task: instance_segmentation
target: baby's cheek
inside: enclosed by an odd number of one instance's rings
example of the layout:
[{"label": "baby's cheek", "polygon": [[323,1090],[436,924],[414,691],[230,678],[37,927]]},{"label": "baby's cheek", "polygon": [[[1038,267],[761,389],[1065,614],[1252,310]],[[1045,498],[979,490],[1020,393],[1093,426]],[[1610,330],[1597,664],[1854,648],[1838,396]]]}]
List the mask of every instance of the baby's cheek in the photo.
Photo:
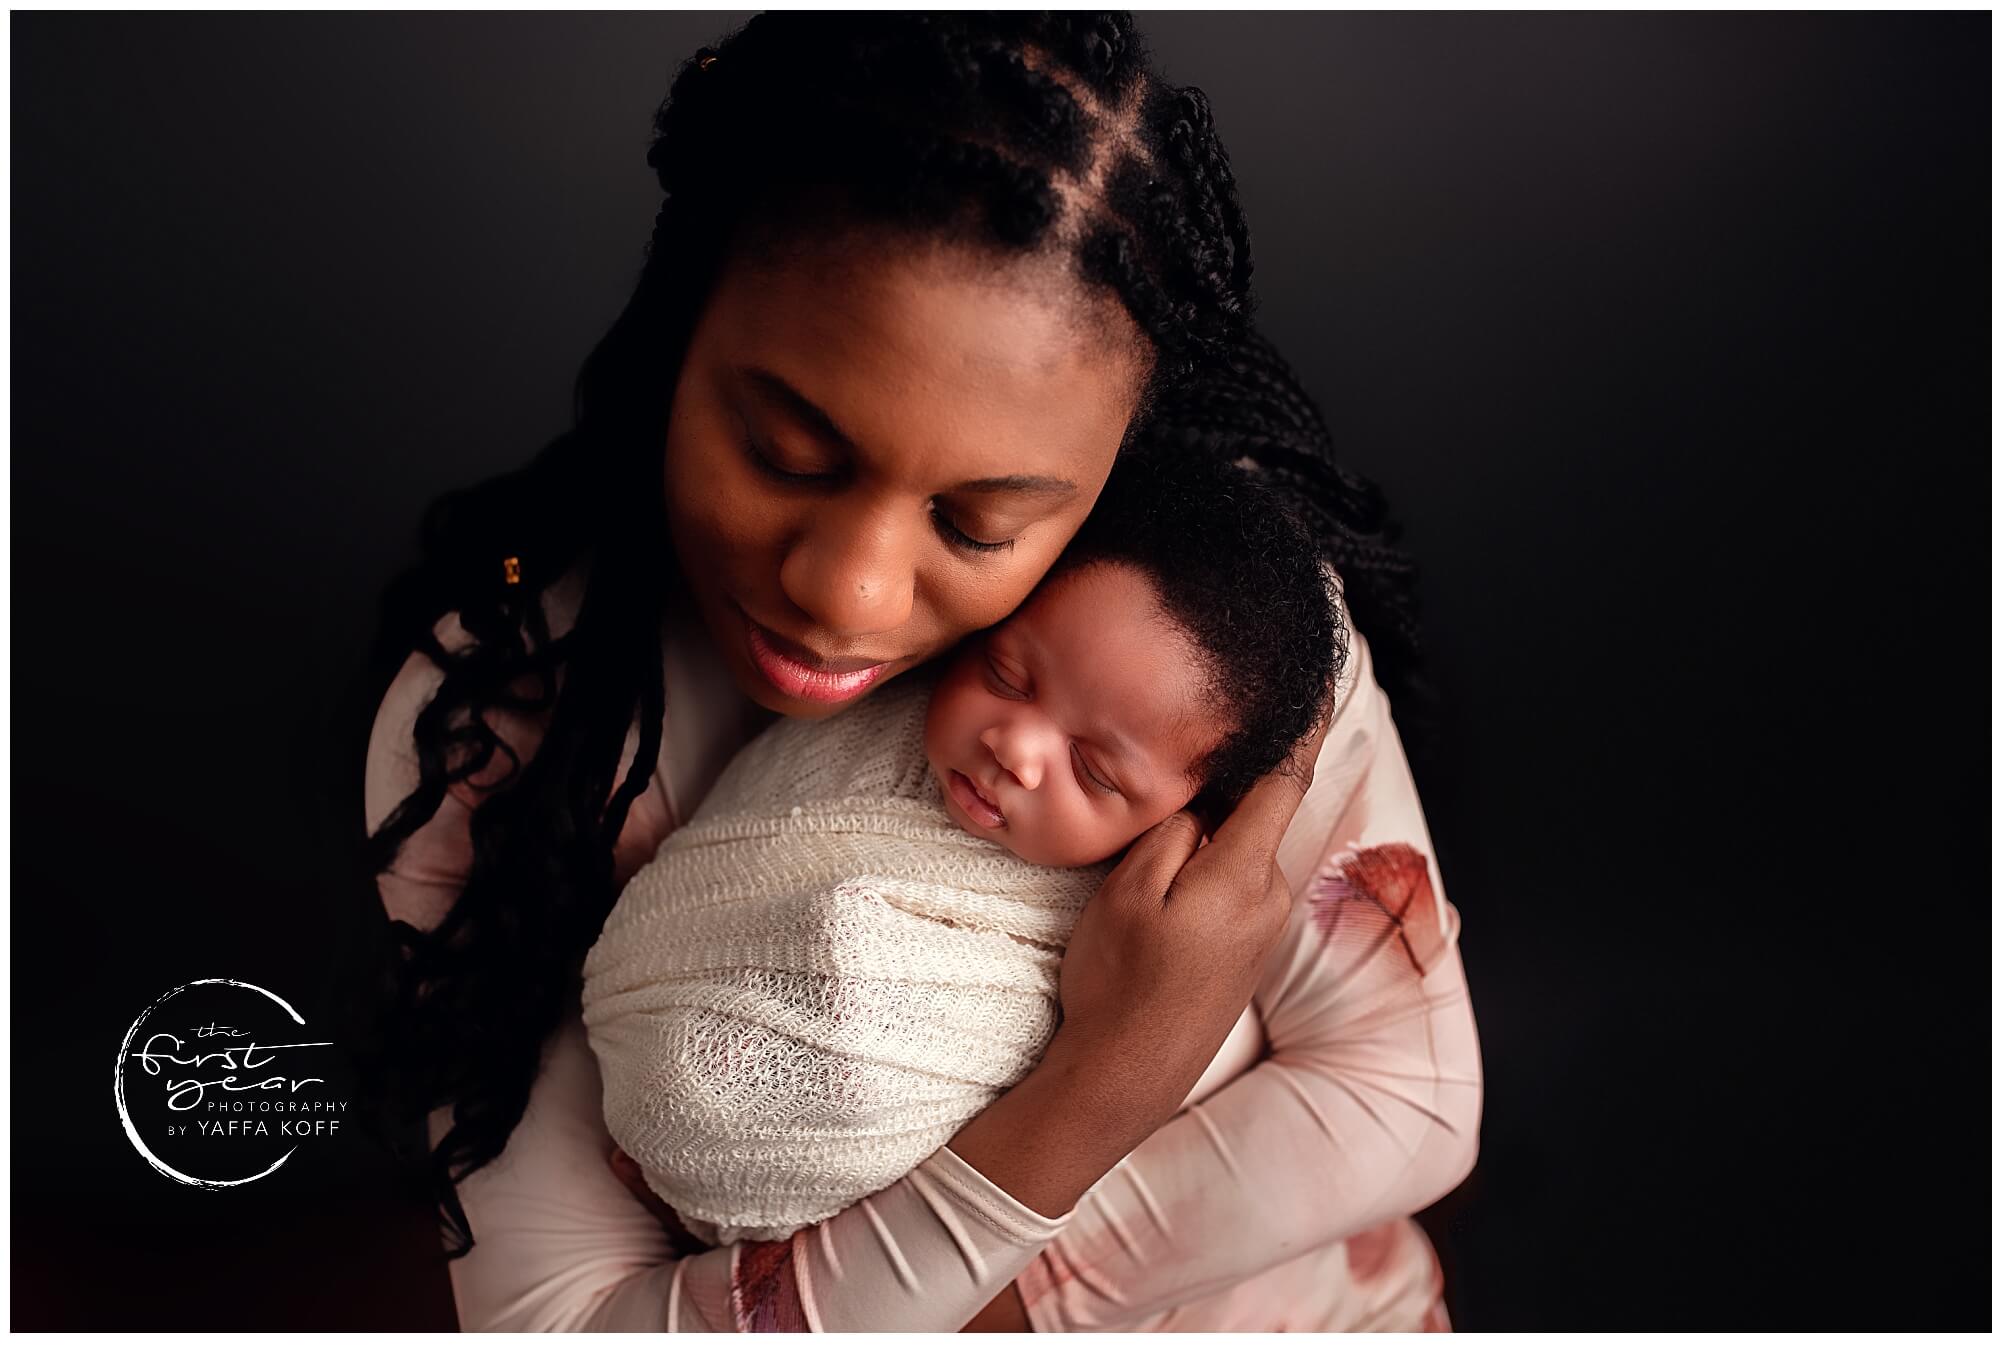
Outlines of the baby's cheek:
[{"label": "baby's cheek", "polygon": [[1122,796],[1109,808],[1100,811],[1095,822],[1094,847],[1097,851],[1088,861],[1095,863],[1112,860],[1140,837],[1174,813],[1157,803],[1150,803],[1143,807]]},{"label": "baby's cheek", "polygon": [[1104,861],[1130,841],[1120,814],[1098,809],[1082,798],[1060,804],[1038,822],[1037,861],[1056,866],[1084,866]]},{"label": "baby's cheek", "polygon": [[1090,856],[1085,862],[1094,863],[1106,860],[1119,852],[1137,836],[1138,831],[1132,828],[1130,819],[1122,812],[1106,812],[1096,818],[1091,836]]}]

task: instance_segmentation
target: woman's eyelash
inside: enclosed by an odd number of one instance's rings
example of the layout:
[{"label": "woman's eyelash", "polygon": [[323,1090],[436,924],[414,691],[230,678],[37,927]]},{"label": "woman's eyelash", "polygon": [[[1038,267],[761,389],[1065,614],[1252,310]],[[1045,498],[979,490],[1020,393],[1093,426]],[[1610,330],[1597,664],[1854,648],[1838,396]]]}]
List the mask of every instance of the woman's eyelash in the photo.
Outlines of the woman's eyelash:
[{"label": "woman's eyelash", "polygon": [[[830,484],[840,476],[833,473],[799,473],[783,468],[751,438],[746,437],[743,444],[746,455],[760,472],[782,483],[806,486]],[[948,543],[967,552],[990,553],[1011,550],[1015,540],[988,541],[973,537],[954,524],[934,501],[930,509],[937,530]]]},{"label": "woman's eyelash", "polygon": [[935,524],[941,535],[948,543],[971,552],[988,553],[1012,549],[1015,540],[985,541],[974,538],[957,527],[934,502],[930,508]]},{"label": "woman's eyelash", "polygon": [[[805,486],[830,484],[840,476],[833,473],[798,473],[781,467],[751,439],[746,438],[743,444],[747,456],[759,472],[781,483]],[[937,530],[950,545],[972,553],[989,553],[1012,550],[1014,540],[989,541],[976,538],[966,533],[953,523],[934,502],[930,509]]]},{"label": "woman's eyelash", "polygon": [[1079,772],[1081,785],[1089,791],[1094,788],[1098,791],[1110,795],[1117,794],[1117,789],[1098,779],[1074,743],[1071,747],[1074,763]]}]

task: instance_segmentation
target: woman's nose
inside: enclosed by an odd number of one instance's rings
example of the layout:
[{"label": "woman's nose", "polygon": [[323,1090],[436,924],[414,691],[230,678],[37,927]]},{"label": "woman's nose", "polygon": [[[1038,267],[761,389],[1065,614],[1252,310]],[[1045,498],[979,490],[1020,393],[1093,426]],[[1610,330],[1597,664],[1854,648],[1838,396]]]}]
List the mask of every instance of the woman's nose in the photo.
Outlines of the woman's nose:
[{"label": "woman's nose", "polygon": [[1047,743],[1050,738],[1042,730],[1019,719],[988,728],[980,737],[980,742],[988,748],[1004,771],[1016,779],[1025,790],[1034,791],[1043,779],[1049,752]]},{"label": "woman's nose", "polygon": [[781,564],[781,584],[789,599],[825,632],[857,636],[895,631],[911,620],[918,533],[883,505],[865,500],[850,503],[825,502],[811,515]]}]

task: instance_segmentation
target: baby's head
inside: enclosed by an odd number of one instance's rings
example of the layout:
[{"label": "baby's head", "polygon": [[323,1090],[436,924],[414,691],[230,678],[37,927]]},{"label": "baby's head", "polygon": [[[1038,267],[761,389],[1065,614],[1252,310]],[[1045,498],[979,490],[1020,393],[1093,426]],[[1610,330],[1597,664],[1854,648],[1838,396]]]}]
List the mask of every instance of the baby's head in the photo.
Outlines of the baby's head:
[{"label": "baby's head", "polygon": [[1261,776],[1279,765],[1319,719],[1345,656],[1330,584],[1313,541],[1276,494],[1244,470],[1228,463],[1142,456],[1121,463],[1086,525],[1030,598],[1006,622],[973,637],[948,665],[928,709],[924,748],[956,823],[1032,862],[1072,867],[1109,859],[1152,826],[1189,804],[1215,821]]}]

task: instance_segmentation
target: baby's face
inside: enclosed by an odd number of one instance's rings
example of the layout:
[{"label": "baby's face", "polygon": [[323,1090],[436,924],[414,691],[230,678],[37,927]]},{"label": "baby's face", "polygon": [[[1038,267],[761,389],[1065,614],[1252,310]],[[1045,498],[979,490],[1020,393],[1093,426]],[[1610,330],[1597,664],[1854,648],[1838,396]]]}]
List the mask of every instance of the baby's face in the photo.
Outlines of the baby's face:
[{"label": "baby's face", "polygon": [[1150,581],[1130,566],[1099,563],[1043,585],[1006,623],[970,639],[937,686],[927,713],[925,749],[954,821],[975,835],[995,841],[1031,863],[1077,867],[1105,859],[1187,803],[1198,786],[1191,771],[1230,730],[1206,702],[1203,669],[1186,638],[1165,619]]}]

